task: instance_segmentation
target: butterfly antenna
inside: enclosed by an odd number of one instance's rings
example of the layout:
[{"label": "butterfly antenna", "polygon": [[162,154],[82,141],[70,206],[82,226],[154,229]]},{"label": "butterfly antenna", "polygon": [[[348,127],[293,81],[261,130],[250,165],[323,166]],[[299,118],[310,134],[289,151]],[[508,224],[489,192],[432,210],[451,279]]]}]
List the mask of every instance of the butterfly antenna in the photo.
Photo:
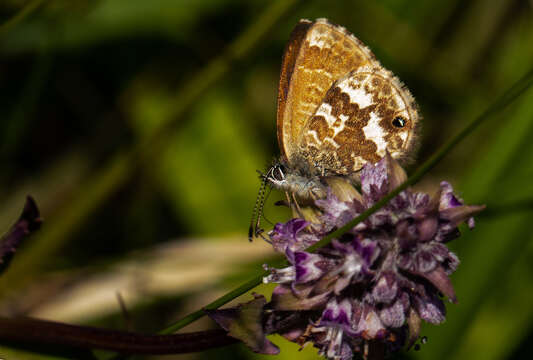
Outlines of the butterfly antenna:
[{"label": "butterfly antenna", "polygon": [[267,183],[267,177],[259,171],[258,172],[260,175],[261,180],[261,184],[257,195],[256,200],[254,207],[251,221],[249,229],[248,236],[249,241],[253,241],[253,238],[262,232],[259,228],[260,224],[260,219],[262,214],[264,203],[265,195],[265,191]]},{"label": "butterfly antenna", "polygon": [[268,183],[266,174],[264,178],[266,184],[261,195],[260,203],[257,211],[257,219],[255,228],[255,236],[260,236],[265,242],[271,243],[271,240],[264,235],[264,229],[260,228],[260,222],[263,217],[269,224],[274,225],[271,221],[267,219],[264,213],[264,205],[266,202],[272,191],[272,187],[268,186],[268,193],[266,190]]},{"label": "butterfly antenna", "polygon": [[[272,192],[272,188],[271,186],[266,194],[263,204],[264,202],[265,204],[269,197]],[[263,209],[261,209],[262,215],[266,222],[267,222],[271,225],[274,225],[272,221],[269,220],[266,216],[263,211]]]}]

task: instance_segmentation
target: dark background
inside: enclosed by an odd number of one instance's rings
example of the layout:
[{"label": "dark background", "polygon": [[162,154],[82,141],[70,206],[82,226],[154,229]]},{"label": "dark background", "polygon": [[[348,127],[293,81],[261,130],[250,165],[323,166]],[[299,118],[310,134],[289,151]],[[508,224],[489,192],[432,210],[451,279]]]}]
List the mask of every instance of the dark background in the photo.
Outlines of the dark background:
[{"label": "dark background", "polygon": [[[275,125],[277,86],[282,52],[290,32],[299,19],[325,17],[348,28],[374,51],[379,60],[405,82],[419,103],[423,121],[420,152],[408,171],[412,170],[485,109],[533,66],[533,2],[524,0],[391,0],[369,1],[121,0],[2,0],[0,8],[0,76],[0,229],[7,229],[17,217],[27,193],[34,196],[45,220],[42,230],[26,242],[0,281],[0,311],[5,315],[23,314],[76,323],[156,332],[260,271],[261,260],[272,252],[263,242],[247,243],[246,234],[259,183],[255,169],[263,170],[278,154]],[[433,169],[417,187],[432,192],[441,180],[449,180],[467,203],[488,205],[488,209],[477,218],[477,228],[451,244],[463,262],[452,278],[460,303],[448,306],[448,320],[444,325],[423,327],[429,340],[420,351],[403,354],[397,358],[444,359],[529,359],[533,332],[533,234],[531,230],[533,198],[533,91],[529,91],[511,106],[487,121]],[[257,358],[239,345],[228,349],[174,358]],[[296,353],[296,346],[274,338],[282,348],[280,359],[316,359],[313,348]],[[0,359],[57,359],[0,345]],[[272,206],[280,194],[272,194],[264,213],[272,222],[286,219],[290,215]],[[122,295],[130,316],[122,315],[115,293]],[[213,325],[205,320],[188,329],[206,328]],[[17,20],[20,9],[34,7],[33,11]],[[269,286],[258,290],[268,294]]]}]

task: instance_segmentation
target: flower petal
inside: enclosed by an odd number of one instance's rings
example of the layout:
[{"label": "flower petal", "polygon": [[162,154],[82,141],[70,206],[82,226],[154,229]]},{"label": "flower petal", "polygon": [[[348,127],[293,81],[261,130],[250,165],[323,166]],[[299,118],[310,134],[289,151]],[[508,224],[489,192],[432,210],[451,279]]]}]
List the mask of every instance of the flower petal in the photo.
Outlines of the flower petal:
[{"label": "flower petal", "polygon": [[379,313],[380,318],[382,322],[386,327],[399,328],[404,324],[405,320],[404,308],[400,300],[397,300],[394,304],[384,307]]},{"label": "flower petal", "polygon": [[439,210],[443,210],[463,205],[463,201],[457,198],[453,192],[453,187],[449,182],[443,181],[440,184],[441,189],[440,194],[440,201]]},{"label": "flower petal", "polygon": [[421,319],[416,312],[412,308],[409,312],[409,315],[407,321],[409,329],[409,337],[407,343],[407,349],[409,349],[413,346],[420,335],[421,323]]},{"label": "flower petal", "polygon": [[461,223],[468,220],[469,221],[469,225],[473,226],[474,225],[469,219],[474,215],[485,209],[487,207],[484,205],[462,205],[451,208],[448,208],[440,211],[440,217],[450,222],[454,227]]},{"label": "flower petal", "polygon": [[387,172],[389,191],[391,191],[402,184],[407,180],[407,175],[405,171],[396,160],[392,158],[388,150],[384,158],[387,166]]},{"label": "flower petal", "polygon": [[328,302],[325,309],[322,314],[321,319],[319,326],[337,326],[350,329],[350,320],[352,316],[352,305],[348,299],[343,299],[342,301],[338,302],[336,298],[334,298]]},{"label": "flower petal", "polygon": [[398,284],[396,280],[396,275],[390,271],[388,272],[384,272],[378,280],[372,291],[372,296],[375,301],[379,303],[389,304],[395,299],[398,292]]},{"label": "flower petal", "polygon": [[445,318],[445,313],[446,313],[444,305],[441,300],[434,296],[426,296],[423,298],[418,295],[413,295],[412,298],[415,308],[419,316],[424,320],[430,323],[435,324],[439,324],[443,322]]},{"label": "flower petal", "polygon": [[365,202],[367,202],[367,205],[371,205],[389,192],[388,181],[388,173],[387,162],[385,157],[374,165],[370,163],[365,164],[360,173],[361,184],[361,188]]},{"label": "flower petal", "polygon": [[429,281],[441,292],[450,299],[451,302],[456,303],[457,301],[455,293],[451,281],[442,267],[439,266],[432,271],[427,273],[420,274]]},{"label": "flower petal", "polygon": [[302,251],[296,251],[293,258],[295,271],[295,283],[303,283],[319,279],[324,273],[324,269],[316,265],[324,262],[324,261],[321,255],[304,252]]},{"label": "flower petal", "polygon": [[287,248],[294,250],[301,250],[306,248],[320,239],[316,234],[311,234],[303,231],[310,223],[304,219],[294,218],[285,223],[278,223],[273,227],[275,228],[268,233],[273,247],[276,251],[284,253]]},{"label": "flower petal", "polygon": [[419,241],[424,242],[431,240],[434,236],[438,228],[438,220],[436,216],[428,216],[422,220],[417,223],[417,228],[419,237]]}]

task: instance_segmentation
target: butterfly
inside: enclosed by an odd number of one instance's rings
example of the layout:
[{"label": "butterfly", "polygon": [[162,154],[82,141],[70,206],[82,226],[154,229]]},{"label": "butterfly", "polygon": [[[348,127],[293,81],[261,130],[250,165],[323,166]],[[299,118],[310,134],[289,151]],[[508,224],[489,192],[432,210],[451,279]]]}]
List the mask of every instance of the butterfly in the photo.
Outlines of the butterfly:
[{"label": "butterfly", "polygon": [[[344,28],[323,19],[312,21],[301,19],[292,32],[284,52],[278,91],[277,122],[277,137],[282,158],[263,175],[263,182],[258,199],[261,209],[266,183],[285,192],[292,203],[312,202],[326,196],[327,188],[324,178],[338,176],[356,179],[358,171],[367,163],[375,163],[388,153],[397,160],[408,159],[416,146],[419,123],[418,109],[413,97],[409,91],[394,74],[382,66],[368,47]],[[258,233],[259,225],[258,219],[254,229],[250,229],[250,234]]]}]

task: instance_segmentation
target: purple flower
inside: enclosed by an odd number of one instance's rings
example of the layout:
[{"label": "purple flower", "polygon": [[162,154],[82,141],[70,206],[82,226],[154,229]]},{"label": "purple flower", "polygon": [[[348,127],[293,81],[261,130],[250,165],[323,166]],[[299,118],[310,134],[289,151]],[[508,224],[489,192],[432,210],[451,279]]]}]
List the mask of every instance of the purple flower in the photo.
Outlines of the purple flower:
[{"label": "purple flower", "polygon": [[335,294],[339,294],[348,286],[354,283],[361,282],[372,274],[370,267],[380,253],[376,243],[368,239],[361,240],[354,238],[350,243],[342,243],[335,240],[332,243],[332,248],[328,255],[333,256],[337,256],[336,267],[331,271],[331,275],[338,277],[334,287]]},{"label": "purple flower", "polygon": [[441,194],[439,207],[439,211],[442,219],[449,221],[451,226],[455,227],[460,223],[466,221],[471,230],[474,228],[475,224],[472,214],[480,211],[484,209],[484,206],[465,206],[463,200],[455,196],[452,186],[448,182],[444,181],[440,183],[441,189]]},{"label": "purple flower", "polygon": [[296,251],[294,252],[287,248],[286,253],[287,258],[292,265],[282,269],[270,269],[271,275],[267,276],[264,281],[266,282],[287,283],[302,284],[310,281],[319,279],[328,269],[329,265],[329,261],[317,254],[309,253],[302,251]]},{"label": "purple flower", "polygon": [[285,223],[279,223],[274,226],[274,229],[269,232],[269,236],[273,246],[276,251],[284,253],[288,249],[295,251],[304,249],[321,239],[315,234],[308,233],[304,230],[310,223],[302,219],[295,218]]},{"label": "purple flower", "polygon": [[381,339],[385,338],[388,332],[381,320],[381,319],[376,308],[365,302],[356,301],[354,303],[354,315],[352,319],[352,324],[362,340]]},{"label": "purple flower", "polygon": [[[445,308],[439,294],[443,294],[455,303],[456,299],[449,275],[455,271],[459,263],[458,257],[446,247],[445,243],[458,236],[457,225],[462,222],[473,224],[472,215],[482,210],[483,206],[468,206],[455,194],[450,183],[442,182],[439,194],[432,196],[408,189],[402,192],[383,207],[339,239],[334,239],[331,244],[313,254],[302,251],[304,243],[314,243],[323,233],[340,227],[370,207],[406,179],[405,172],[389,155],[374,165],[368,164],[360,172],[361,194],[341,202],[332,189],[328,189],[326,198],[316,201],[316,207],[321,211],[320,224],[311,225],[303,220],[294,219],[283,225],[277,224],[271,235],[272,243],[278,242],[282,232],[287,257],[292,266],[281,270],[271,269],[272,274],[265,278],[265,282],[277,282],[283,285],[283,296],[275,296],[274,309],[298,309],[298,303],[303,305],[302,309],[323,309],[320,317],[315,319],[310,315],[311,328],[299,334],[307,334],[305,339],[315,344],[327,358],[341,359],[359,351],[366,340],[381,340],[391,348],[398,348],[406,339],[407,328],[417,338],[421,319],[434,324],[440,324],[445,319]],[[289,251],[296,247],[301,251]]]},{"label": "purple flower", "polygon": [[349,346],[344,341],[345,334],[356,335],[351,326],[352,310],[352,305],[348,299],[344,299],[339,302],[336,298],[332,298],[328,303],[317,326],[312,331],[316,334],[321,332],[325,333],[325,339],[327,339],[321,347],[320,353],[325,354],[328,358],[339,359],[351,359],[352,353]]},{"label": "purple flower", "polygon": [[327,197],[323,199],[316,200],[315,204],[323,211],[321,221],[322,219],[322,223],[326,228],[326,230],[330,230],[335,227],[339,227],[353,218],[357,213],[354,205],[349,203],[340,201],[334,194],[330,188],[327,193]]},{"label": "purple flower", "polygon": [[374,287],[373,288],[372,293],[373,300],[377,303],[389,304],[395,300],[399,289],[399,284],[396,278],[396,274],[391,271],[383,271],[381,275],[378,277]]},{"label": "purple flower", "polygon": [[[459,266],[459,258],[447,248],[446,243],[460,236],[457,226],[463,221],[473,226],[473,215],[482,210],[484,206],[469,206],[453,192],[452,186],[446,182],[441,182],[439,194],[433,196],[408,189],[403,191],[368,218],[326,246],[313,253],[304,250],[328,233],[344,225],[370,207],[406,180],[406,173],[389,155],[374,165],[368,164],[360,171],[360,194],[346,178],[327,179],[329,187],[325,198],[315,201],[313,219],[293,219],[283,224],[277,224],[269,234],[274,249],[285,254],[290,266],[280,269],[270,268],[270,274],[264,278],[264,282],[279,283],[272,294],[266,324],[283,323],[282,336],[300,344],[311,343],[319,349],[319,353],[331,359],[351,359],[354,354],[363,352],[369,343],[379,343],[390,351],[396,351],[406,344],[412,346],[419,336],[422,319],[435,325],[443,322],[446,314],[442,294],[454,303],[456,296],[449,277]],[[299,320],[288,327],[288,318]],[[294,213],[306,214],[299,208],[293,208]]]}]

